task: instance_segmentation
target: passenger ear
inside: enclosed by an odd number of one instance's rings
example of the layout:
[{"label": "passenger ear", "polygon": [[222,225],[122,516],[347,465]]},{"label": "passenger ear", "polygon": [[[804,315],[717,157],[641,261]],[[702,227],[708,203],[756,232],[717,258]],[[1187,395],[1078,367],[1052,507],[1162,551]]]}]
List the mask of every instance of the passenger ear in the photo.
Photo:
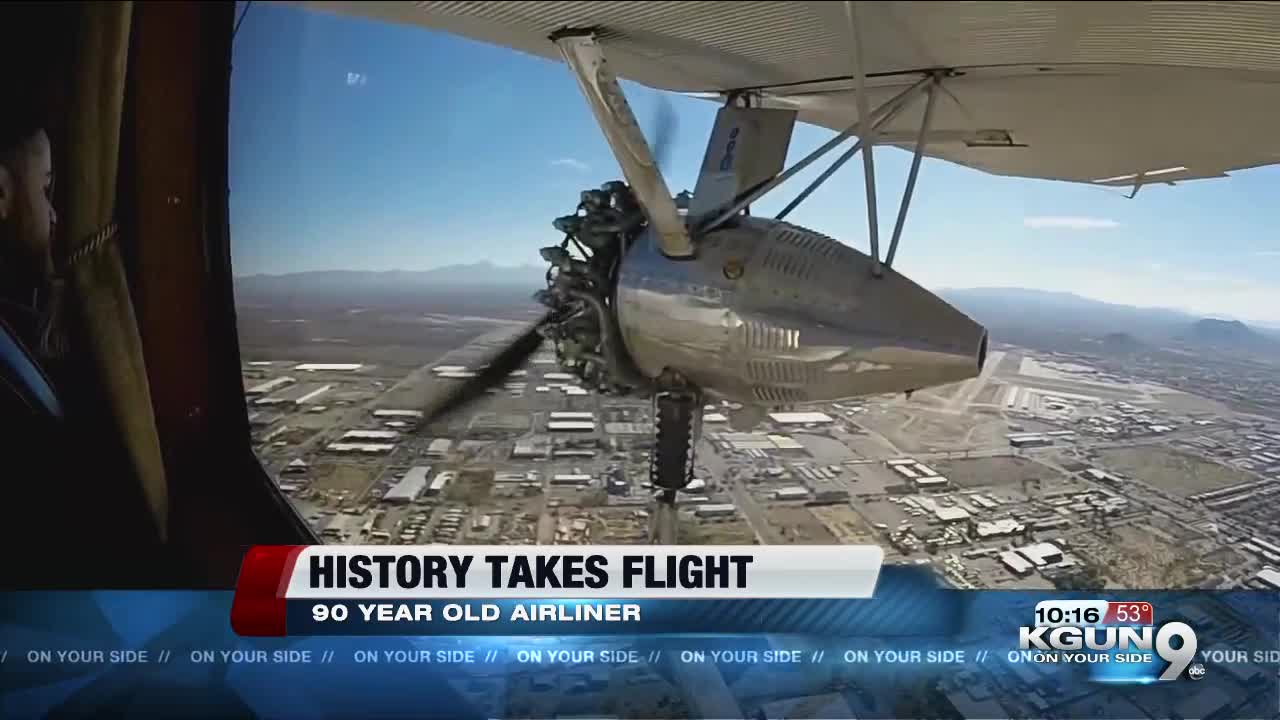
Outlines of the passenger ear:
[{"label": "passenger ear", "polygon": [[15,190],[13,176],[5,165],[0,164],[0,221],[8,220],[10,216],[11,210],[14,200]]}]

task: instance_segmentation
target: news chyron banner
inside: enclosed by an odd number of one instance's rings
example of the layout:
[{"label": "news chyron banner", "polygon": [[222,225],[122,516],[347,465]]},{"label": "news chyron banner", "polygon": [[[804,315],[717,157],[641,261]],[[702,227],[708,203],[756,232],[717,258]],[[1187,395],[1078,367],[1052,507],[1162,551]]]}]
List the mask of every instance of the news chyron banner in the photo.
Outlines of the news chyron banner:
[{"label": "news chyron banner", "polygon": [[[427,546],[419,548],[389,548],[385,546],[277,546],[254,548],[246,555],[232,611],[232,625],[244,635],[560,635],[570,626],[575,634],[670,633],[830,632],[849,630],[846,600],[872,598],[884,557],[879,546],[558,546]],[[800,600],[827,602],[802,606]]]},{"label": "news chyron banner", "polygon": [[379,546],[375,547],[262,547],[249,552],[234,592],[33,592],[0,594],[0,718],[79,717],[422,718],[528,720],[546,718],[669,718],[770,720],[785,718],[901,718],[1280,719],[1280,593],[1255,591],[1166,591],[958,590],[944,585],[929,566],[884,563],[877,547],[589,547]]}]

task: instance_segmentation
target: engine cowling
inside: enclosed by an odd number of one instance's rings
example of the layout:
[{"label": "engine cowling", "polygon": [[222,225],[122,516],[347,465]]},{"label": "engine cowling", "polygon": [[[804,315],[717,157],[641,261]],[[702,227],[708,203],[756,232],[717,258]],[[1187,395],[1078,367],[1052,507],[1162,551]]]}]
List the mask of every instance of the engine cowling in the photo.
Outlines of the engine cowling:
[{"label": "engine cowling", "polygon": [[987,330],[942,299],[889,268],[873,278],[870,257],[817,232],[780,221],[746,216],[699,239],[696,258],[675,261],[661,254],[649,230],[636,240],[620,262],[613,305],[625,347],[637,369],[652,379],[666,370],[675,371],[701,388],[729,400],[760,406],[830,401],[875,394],[903,392],[970,379],[981,371],[987,350]]}]

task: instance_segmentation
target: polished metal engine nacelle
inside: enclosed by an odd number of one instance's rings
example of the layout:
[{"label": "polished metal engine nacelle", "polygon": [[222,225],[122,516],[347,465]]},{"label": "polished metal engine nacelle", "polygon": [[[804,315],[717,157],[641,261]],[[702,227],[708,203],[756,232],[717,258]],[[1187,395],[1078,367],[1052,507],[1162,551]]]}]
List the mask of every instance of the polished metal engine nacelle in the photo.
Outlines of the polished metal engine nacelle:
[{"label": "polished metal engine nacelle", "polygon": [[875,394],[905,392],[969,379],[982,371],[989,336],[983,327],[934,294],[887,267],[876,278],[870,257],[819,233],[781,221],[745,216],[698,239],[696,258],[674,260],[661,254],[653,234],[647,230],[633,242],[621,261],[612,303],[625,347],[636,369],[652,379],[671,371],[708,392],[728,400],[756,406],[774,406],[829,401]]}]

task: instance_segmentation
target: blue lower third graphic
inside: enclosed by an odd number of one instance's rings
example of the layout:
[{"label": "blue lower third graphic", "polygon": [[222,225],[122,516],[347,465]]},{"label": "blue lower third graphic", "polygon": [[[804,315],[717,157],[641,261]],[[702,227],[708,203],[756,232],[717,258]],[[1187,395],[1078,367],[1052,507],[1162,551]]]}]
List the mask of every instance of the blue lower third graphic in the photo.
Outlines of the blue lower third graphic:
[{"label": "blue lower third graphic", "polygon": [[[1144,593],[1141,598],[1155,606],[1155,628],[1178,621],[1194,626],[1199,648],[1176,680],[1158,681],[1169,665],[1154,643],[1147,663],[1142,648],[1081,649],[1082,657],[1108,653],[1108,662],[1037,662],[1035,655],[1065,652],[1019,649],[1019,633],[1038,602],[1068,594],[1036,592],[962,592],[937,588],[898,594],[883,581],[875,599],[856,601],[620,601],[639,606],[640,621],[579,620],[582,603],[551,601],[368,601],[410,608],[408,619],[352,622],[362,600],[341,601],[347,620],[297,618],[291,605],[287,638],[239,638],[229,626],[230,592],[14,593],[0,596],[0,717],[13,718],[55,716],[208,717],[333,718],[548,718],[573,716],[633,718],[991,718],[1009,716],[1075,718],[1277,718],[1280,597],[1237,593]],[[551,606],[556,614],[526,621],[509,619],[515,607]],[[440,620],[438,605],[463,605],[456,620]],[[433,617],[413,616],[413,607],[431,605]],[[484,620],[485,604],[496,606],[499,616]]]}]

